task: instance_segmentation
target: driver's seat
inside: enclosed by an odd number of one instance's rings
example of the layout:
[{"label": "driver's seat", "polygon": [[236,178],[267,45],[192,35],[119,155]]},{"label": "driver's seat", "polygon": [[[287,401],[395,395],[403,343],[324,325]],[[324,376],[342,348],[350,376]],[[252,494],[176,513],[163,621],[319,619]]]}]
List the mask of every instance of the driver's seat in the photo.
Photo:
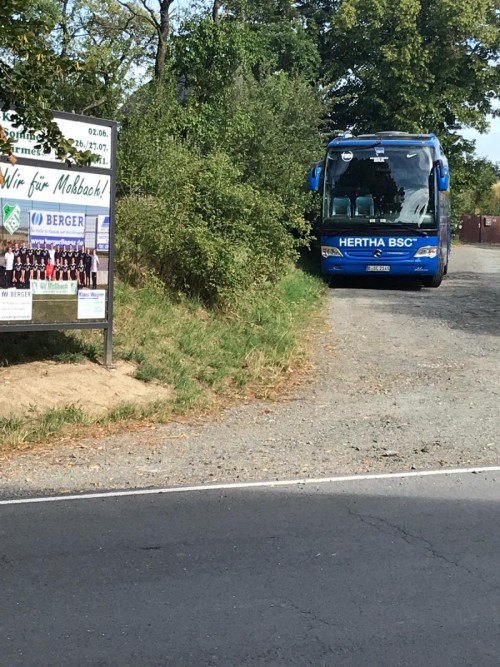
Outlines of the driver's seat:
[{"label": "driver's seat", "polygon": [[348,197],[334,197],[333,202],[332,211],[332,215],[341,215],[351,217],[352,215],[351,202]]}]

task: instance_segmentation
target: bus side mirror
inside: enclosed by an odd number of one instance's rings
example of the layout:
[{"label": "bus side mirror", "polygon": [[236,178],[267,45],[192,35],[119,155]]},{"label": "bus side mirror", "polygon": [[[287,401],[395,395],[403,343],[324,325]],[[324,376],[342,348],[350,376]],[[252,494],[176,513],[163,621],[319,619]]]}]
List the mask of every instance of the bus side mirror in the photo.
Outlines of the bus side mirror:
[{"label": "bus side mirror", "polygon": [[309,186],[310,190],[314,192],[318,192],[319,190],[322,172],[323,167],[322,162],[318,162],[310,169],[309,178]]},{"label": "bus side mirror", "polygon": [[448,164],[445,164],[441,159],[437,161],[437,173],[438,187],[439,191],[445,191],[449,190],[450,176]]}]

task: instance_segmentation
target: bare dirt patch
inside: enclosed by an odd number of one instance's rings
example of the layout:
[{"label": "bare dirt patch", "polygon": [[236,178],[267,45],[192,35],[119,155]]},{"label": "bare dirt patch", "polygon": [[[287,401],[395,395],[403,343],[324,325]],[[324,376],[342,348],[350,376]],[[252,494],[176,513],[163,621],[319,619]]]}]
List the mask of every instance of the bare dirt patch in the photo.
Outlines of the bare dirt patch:
[{"label": "bare dirt patch", "polygon": [[30,412],[35,415],[43,413],[50,409],[76,405],[93,415],[100,415],[123,403],[141,404],[171,398],[173,390],[153,383],[147,384],[132,377],[135,368],[134,364],[121,361],[111,370],[90,361],[76,364],[66,364],[39,361],[0,369],[0,417],[6,418],[25,415]]}]

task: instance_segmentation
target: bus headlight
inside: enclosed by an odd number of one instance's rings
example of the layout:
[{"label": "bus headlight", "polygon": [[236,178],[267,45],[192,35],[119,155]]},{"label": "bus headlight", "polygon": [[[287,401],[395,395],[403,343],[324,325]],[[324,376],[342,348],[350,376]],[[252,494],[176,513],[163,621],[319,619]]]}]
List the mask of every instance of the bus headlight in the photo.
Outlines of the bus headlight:
[{"label": "bus headlight", "polygon": [[436,258],[438,254],[438,246],[424,246],[419,248],[416,252],[414,256],[417,257]]},{"label": "bus headlight", "polygon": [[341,251],[337,248],[333,246],[321,246],[321,253],[324,258],[331,257],[343,257]]}]

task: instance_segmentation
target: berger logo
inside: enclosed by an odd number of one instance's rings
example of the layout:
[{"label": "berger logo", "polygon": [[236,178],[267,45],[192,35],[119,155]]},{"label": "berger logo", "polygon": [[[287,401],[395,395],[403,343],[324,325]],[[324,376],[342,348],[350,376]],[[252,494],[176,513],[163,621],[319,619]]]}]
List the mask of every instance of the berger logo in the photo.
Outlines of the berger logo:
[{"label": "berger logo", "polygon": [[19,229],[20,225],[20,215],[21,211],[18,205],[13,206],[8,204],[4,204],[3,209],[3,225],[6,230],[12,235]]},{"label": "berger logo", "polygon": [[383,146],[376,146],[375,149],[375,154],[378,156],[384,155],[385,151]]},{"label": "berger logo", "polygon": [[55,228],[63,228],[67,234],[68,229],[75,228],[79,230],[74,233],[80,236],[85,226],[85,213],[57,211],[30,211],[30,223],[31,227],[37,227],[39,233],[46,234],[53,233],[58,234],[57,229],[54,233]]}]

